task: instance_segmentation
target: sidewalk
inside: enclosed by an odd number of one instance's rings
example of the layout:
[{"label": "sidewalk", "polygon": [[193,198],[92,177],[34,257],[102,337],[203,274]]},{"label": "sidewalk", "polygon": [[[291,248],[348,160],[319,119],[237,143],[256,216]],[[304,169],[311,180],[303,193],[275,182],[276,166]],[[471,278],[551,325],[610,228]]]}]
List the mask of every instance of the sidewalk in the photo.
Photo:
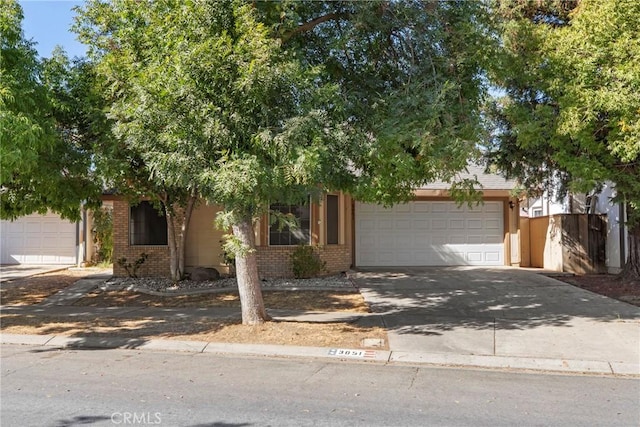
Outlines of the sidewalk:
[{"label": "sidewalk", "polygon": [[[20,344],[66,348],[119,348],[254,355],[280,357],[307,357],[446,366],[640,376],[640,310],[636,307],[583,291],[546,277],[509,272],[485,275],[430,271],[415,274],[378,272],[355,274],[354,279],[365,299],[372,306],[373,313],[319,312],[313,313],[288,310],[268,310],[274,319],[305,322],[355,322],[384,326],[388,332],[390,351],[271,345],[235,344],[189,341],[112,338],[70,337],[51,335],[27,335],[1,334],[1,344]],[[240,319],[240,311],[234,308],[77,307],[70,304],[103,282],[106,277],[99,276],[80,280],[70,287],[35,306],[2,306],[3,313],[78,317],[102,315],[121,318],[130,317]],[[562,300],[563,296],[596,306],[596,310],[608,310],[613,319],[603,319],[601,314],[582,315],[569,307],[552,307],[553,300]],[[536,306],[531,295],[539,294],[542,289],[550,301]],[[518,292],[505,292],[505,278],[517,286]],[[499,301],[501,296],[512,302],[509,307]]]}]

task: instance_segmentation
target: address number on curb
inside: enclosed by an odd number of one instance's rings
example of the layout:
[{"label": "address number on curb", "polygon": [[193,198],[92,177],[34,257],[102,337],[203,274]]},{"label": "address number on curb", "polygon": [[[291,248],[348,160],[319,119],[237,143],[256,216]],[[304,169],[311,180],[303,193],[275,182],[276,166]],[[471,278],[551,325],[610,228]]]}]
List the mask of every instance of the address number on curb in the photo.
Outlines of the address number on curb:
[{"label": "address number on curb", "polygon": [[331,356],[337,357],[358,358],[375,358],[375,351],[369,350],[342,349],[330,349],[328,354]]}]

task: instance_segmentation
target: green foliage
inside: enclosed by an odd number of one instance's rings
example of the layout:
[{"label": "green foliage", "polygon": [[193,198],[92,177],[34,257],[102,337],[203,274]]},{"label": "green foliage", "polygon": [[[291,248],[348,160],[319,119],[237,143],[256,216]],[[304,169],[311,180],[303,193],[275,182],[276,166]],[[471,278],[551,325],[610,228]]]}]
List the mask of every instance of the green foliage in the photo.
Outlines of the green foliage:
[{"label": "green foliage", "polygon": [[145,263],[149,256],[149,254],[143,252],[133,263],[128,262],[127,258],[123,257],[119,258],[116,262],[120,267],[124,268],[127,273],[128,277],[133,278],[138,278],[137,273],[140,267]]},{"label": "green foliage", "polygon": [[21,28],[22,10],[16,1],[7,0],[0,9],[0,132],[0,204],[0,217],[11,219],[34,212],[44,213],[48,210],[54,211],[69,219],[79,220],[81,203],[97,207],[101,189],[100,181],[95,178],[91,170],[91,153],[92,135],[88,134],[79,119],[83,112],[84,94],[80,84],[83,79],[82,66],[78,63],[72,64],[59,49],[55,51],[52,58],[40,61],[31,42],[25,40]]},{"label": "green foliage", "polygon": [[520,178],[527,189],[537,191],[560,185],[576,191],[590,191],[607,182],[614,183],[618,198],[630,203],[631,224],[637,224],[640,205],[640,171],[637,166],[640,150],[640,99],[637,95],[640,84],[640,3],[633,0],[584,0],[580,2],[546,2],[500,1],[496,16],[503,38],[504,50],[493,71],[494,81],[506,90],[506,96],[488,112],[497,130],[489,147],[489,159],[509,175]]},{"label": "green foliage", "polygon": [[307,278],[316,277],[324,271],[326,266],[326,262],[321,260],[318,255],[314,250],[314,247],[309,245],[298,245],[291,255],[292,267],[295,278]]},{"label": "green foliage", "polygon": [[347,142],[331,154],[360,173],[355,180],[336,173],[337,189],[346,189],[362,200],[392,204],[412,198],[414,187],[438,179],[452,181],[469,160],[479,154],[476,148],[481,132],[479,106],[484,94],[481,82],[483,71],[491,61],[496,44],[488,32],[489,16],[485,2],[464,1],[430,2],[417,1],[321,2],[284,1],[280,2],[256,2],[261,17],[283,41],[286,47],[296,51],[305,63],[324,67],[320,79],[339,87],[339,96],[330,101],[350,124],[345,133]]},{"label": "green foliage", "polygon": [[92,232],[94,244],[95,244],[97,248],[95,256],[96,257],[95,262],[100,263],[112,263],[113,243],[113,217],[111,209],[101,208],[92,211],[93,221]]}]

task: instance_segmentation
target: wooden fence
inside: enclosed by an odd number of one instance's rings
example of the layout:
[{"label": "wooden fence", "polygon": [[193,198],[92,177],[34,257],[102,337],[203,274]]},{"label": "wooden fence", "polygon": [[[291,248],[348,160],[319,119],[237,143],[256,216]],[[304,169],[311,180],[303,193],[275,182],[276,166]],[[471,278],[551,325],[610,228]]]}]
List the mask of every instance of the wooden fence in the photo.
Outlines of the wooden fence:
[{"label": "wooden fence", "polygon": [[562,214],[557,215],[520,219],[521,245],[522,261],[520,266],[543,268],[550,270],[570,272],[578,274],[606,272],[606,216],[590,214]]}]

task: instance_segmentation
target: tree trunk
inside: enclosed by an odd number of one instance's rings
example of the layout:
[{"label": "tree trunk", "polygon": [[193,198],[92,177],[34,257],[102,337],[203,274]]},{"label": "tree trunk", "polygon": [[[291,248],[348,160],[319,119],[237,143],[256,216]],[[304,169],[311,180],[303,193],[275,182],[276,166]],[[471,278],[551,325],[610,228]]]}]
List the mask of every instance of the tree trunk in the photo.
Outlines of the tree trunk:
[{"label": "tree trunk", "polygon": [[175,226],[175,213],[172,207],[168,201],[164,201],[164,205],[167,224],[167,239],[170,255],[169,267],[170,269],[170,276],[173,281],[178,281],[182,279],[181,274],[178,270],[178,265],[177,261],[178,255],[178,251],[176,243]]},{"label": "tree trunk", "polygon": [[179,236],[178,245],[178,268],[181,278],[184,274],[185,270],[185,252],[186,248],[187,234],[189,227],[190,222],[192,215],[197,199],[196,195],[192,195],[188,200],[185,208],[183,211],[182,219]]},{"label": "tree trunk", "polygon": [[628,260],[625,266],[622,274],[626,277],[634,279],[640,279],[640,223],[629,229],[629,249]]},{"label": "tree trunk", "polygon": [[254,227],[250,218],[244,219],[232,226],[233,234],[240,242],[242,246],[242,251],[235,256],[236,274],[242,313],[242,323],[245,325],[252,325],[261,324],[271,319],[266,312],[262,295],[261,284],[258,273],[256,249],[255,246]]},{"label": "tree trunk", "polygon": [[175,204],[171,205],[165,200],[165,210],[167,222],[168,239],[168,243],[170,254],[170,276],[173,281],[179,281],[183,279],[185,267],[184,263],[187,233],[190,221],[197,197],[192,195],[188,198],[186,206],[182,207]]}]

